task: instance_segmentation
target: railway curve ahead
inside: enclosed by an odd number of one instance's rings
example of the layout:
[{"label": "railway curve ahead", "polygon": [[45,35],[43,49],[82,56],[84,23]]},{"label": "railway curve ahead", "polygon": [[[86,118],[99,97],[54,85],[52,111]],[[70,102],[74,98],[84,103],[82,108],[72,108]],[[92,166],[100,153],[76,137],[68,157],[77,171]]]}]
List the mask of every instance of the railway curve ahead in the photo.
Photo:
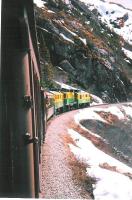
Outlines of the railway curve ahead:
[{"label": "railway curve ahead", "polygon": [[[90,185],[86,184],[85,177],[86,168],[82,165],[80,165],[74,156],[69,149],[69,143],[74,143],[71,139],[68,134],[68,129],[72,129],[82,132],[82,130],[75,122],[74,118],[76,114],[80,112],[80,110],[74,110],[57,116],[53,118],[48,122],[48,126],[45,139],[45,143],[42,148],[42,152],[41,175],[41,198],[77,198],[81,199],[84,198],[88,199],[92,198],[92,190]],[[120,107],[126,103],[122,103],[120,104],[106,104],[94,106],[89,107],[88,109],[98,108],[105,109],[115,106]],[[101,147],[104,152],[107,151],[108,154],[111,155],[111,150],[109,153],[109,148],[107,148],[106,144],[101,144]],[[116,157],[118,159],[116,155],[113,152],[113,157]],[[90,139],[94,141],[96,139],[91,137]],[[123,161],[123,157],[121,160]]]},{"label": "railway curve ahead", "polygon": [[74,116],[78,111],[79,110],[74,110],[57,116],[49,122],[48,128],[46,133],[45,142],[45,143],[42,150],[42,162],[41,177],[42,175],[41,184],[41,197],[49,199],[50,198],[59,198],[66,199],[64,198],[74,199],[72,198],[80,199],[84,198],[88,199],[90,198],[89,194],[86,193],[83,188],[78,182],[77,180],[73,178],[73,174],[72,163],[69,162],[75,162],[73,155],[70,152],[67,145],[67,141],[69,140],[67,133],[68,128],[73,126]]}]

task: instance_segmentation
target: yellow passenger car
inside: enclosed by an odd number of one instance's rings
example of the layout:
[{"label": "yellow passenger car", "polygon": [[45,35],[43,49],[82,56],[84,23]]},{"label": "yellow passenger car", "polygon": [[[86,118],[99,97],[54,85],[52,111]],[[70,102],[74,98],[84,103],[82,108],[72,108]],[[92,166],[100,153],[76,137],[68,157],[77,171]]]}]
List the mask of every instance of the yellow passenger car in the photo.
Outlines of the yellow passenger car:
[{"label": "yellow passenger car", "polygon": [[60,92],[54,91],[50,92],[53,94],[54,98],[55,114],[56,112],[60,112],[63,111],[64,101],[64,94]]},{"label": "yellow passenger car", "polygon": [[79,107],[90,106],[91,98],[89,93],[87,92],[79,91],[81,92],[77,92],[75,95],[75,97],[77,104],[78,109]]}]

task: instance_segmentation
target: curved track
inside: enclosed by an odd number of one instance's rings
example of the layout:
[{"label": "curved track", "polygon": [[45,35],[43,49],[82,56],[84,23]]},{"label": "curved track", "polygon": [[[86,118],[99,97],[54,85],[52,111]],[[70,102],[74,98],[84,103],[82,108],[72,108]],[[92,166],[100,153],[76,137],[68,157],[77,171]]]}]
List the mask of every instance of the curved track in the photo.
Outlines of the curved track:
[{"label": "curved track", "polygon": [[41,186],[42,190],[41,192],[42,198],[67,199],[65,198],[74,199],[72,198],[81,199],[83,198],[90,199],[89,195],[78,182],[77,180],[73,178],[73,174],[72,167],[69,162],[73,159],[74,160],[73,156],[69,151],[66,144],[67,136],[66,138],[68,128],[70,127],[74,116],[78,111],[72,111],[65,114],[62,114],[50,122],[50,125],[47,130],[44,147],[43,146],[42,152],[43,150],[42,163],[42,179]]}]

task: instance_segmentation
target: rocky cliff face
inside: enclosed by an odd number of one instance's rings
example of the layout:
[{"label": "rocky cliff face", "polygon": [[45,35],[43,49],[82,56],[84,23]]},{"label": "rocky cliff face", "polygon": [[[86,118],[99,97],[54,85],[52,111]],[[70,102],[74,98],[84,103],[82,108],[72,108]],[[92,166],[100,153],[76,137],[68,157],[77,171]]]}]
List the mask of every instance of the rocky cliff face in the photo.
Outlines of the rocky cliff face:
[{"label": "rocky cliff face", "polygon": [[[108,26],[106,21],[101,19],[102,16],[96,7],[91,7],[91,3],[89,6],[85,3],[78,0],[45,0],[42,8],[35,6],[36,19],[40,51],[42,79],[42,83],[46,88],[57,87],[52,80],[55,80],[70,84],[86,90],[99,96],[107,102],[126,101],[132,99],[132,58],[126,54],[130,52],[131,54],[132,47],[129,41],[125,41],[122,36],[117,35],[113,27],[116,22],[120,29],[123,27],[123,19],[120,19],[122,23],[119,24],[119,18],[118,20],[111,21],[111,27]],[[125,21],[130,17],[126,14]],[[109,9],[106,14],[108,16]],[[125,51],[127,48],[127,53]]]}]

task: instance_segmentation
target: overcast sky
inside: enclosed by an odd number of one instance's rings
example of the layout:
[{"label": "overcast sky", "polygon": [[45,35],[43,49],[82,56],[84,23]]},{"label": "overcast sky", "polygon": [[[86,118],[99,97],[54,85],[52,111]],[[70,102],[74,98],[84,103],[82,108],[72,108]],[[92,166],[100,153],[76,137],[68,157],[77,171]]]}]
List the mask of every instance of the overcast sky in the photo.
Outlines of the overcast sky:
[{"label": "overcast sky", "polygon": [[110,2],[111,1],[122,4],[123,5],[127,8],[131,8],[132,10],[132,0],[106,0]]}]

